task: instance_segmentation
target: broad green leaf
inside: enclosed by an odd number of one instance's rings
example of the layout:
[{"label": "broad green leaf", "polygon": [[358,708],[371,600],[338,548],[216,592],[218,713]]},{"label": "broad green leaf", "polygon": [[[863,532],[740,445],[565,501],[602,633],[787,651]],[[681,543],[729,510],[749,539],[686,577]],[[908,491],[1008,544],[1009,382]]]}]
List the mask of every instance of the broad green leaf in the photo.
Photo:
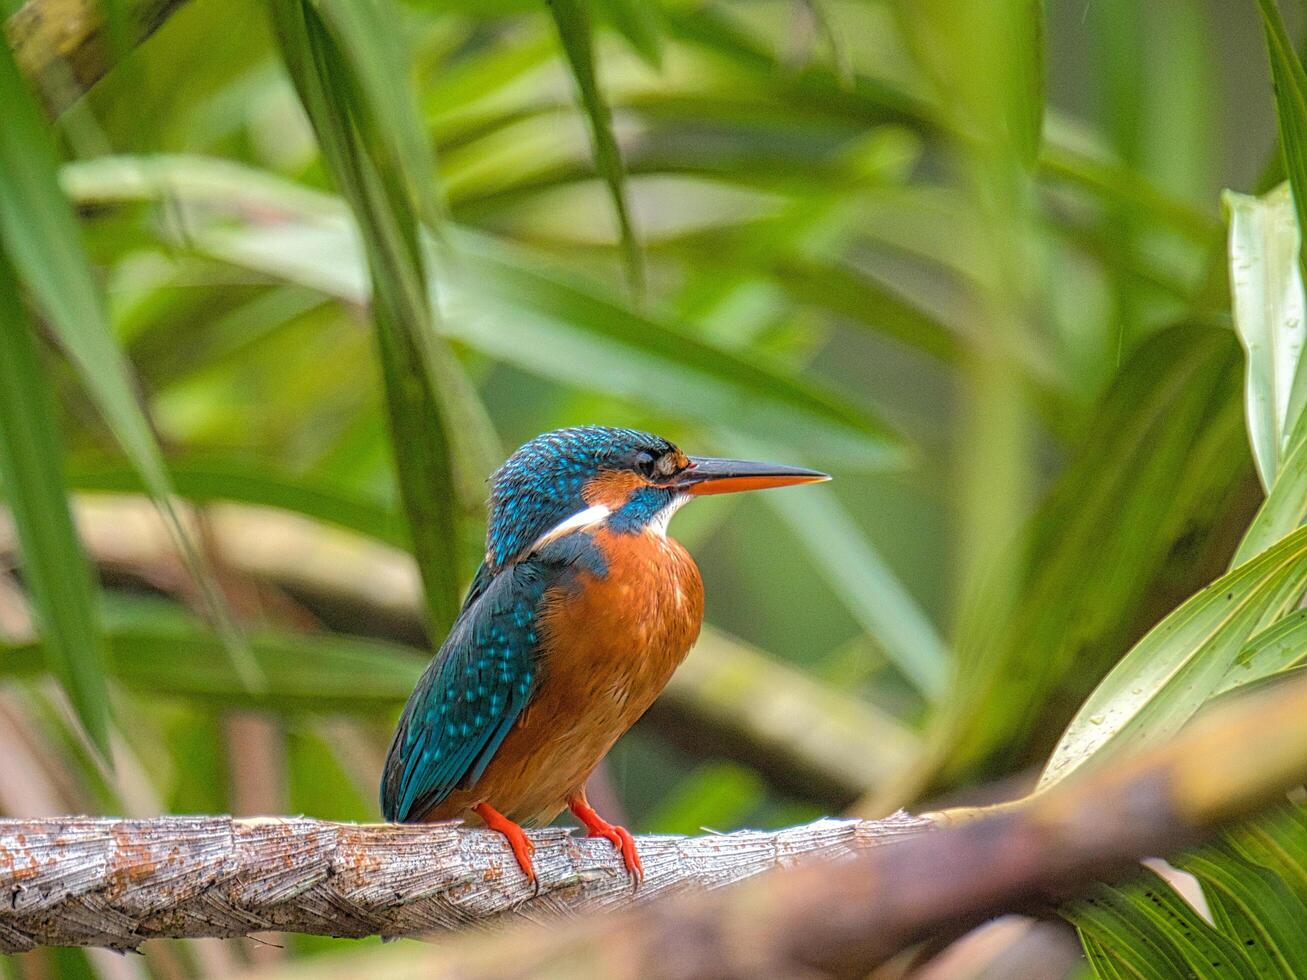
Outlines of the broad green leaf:
[{"label": "broad green leaf", "polygon": [[550,0],[549,5],[591,129],[596,170],[607,185],[617,220],[630,291],[637,302],[641,302],[645,290],[643,257],[631,217],[620,150],[613,131],[611,110],[600,89],[597,75],[592,24],[587,0]]},{"label": "broad green leaf", "polygon": [[1062,779],[1090,761],[1100,763],[1110,753],[1152,745],[1173,735],[1213,695],[1249,638],[1298,602],[1307,586],[1307,528],[1301,528],[1259,556],[1232,571],[1183,604],[1144,637],[1113,669],[1080,709],[1059,742],[1038,784],[1041,790]]},{"label": "broad green leaf", "polygon": [[1289,181],[1294,190],[1292,197],[1295,204],[1299,227],[1307,226],[1307,119],[1307,75],[1281,18],[1277,0],[1257,0],[1267,43],[1280,135],[1280,144]]},{"label": "broad green leaf", "polygon": [[1272,870],[1302,901],[1307,901],[1307,814],[1300,805],[1285,804],[1227,832],[1226,839],[1243,859]]},{"label": "broad green leaf", "polygon": [[12,268],[0,248],[0,490],[13,518],[21,548],[23,576],[33,601],[50,666],[64,688],[85,731],[104,758],[108,759],[108,704],[97,610],[98,592],[72,522],[62,470],[63,451],[57,427],[52,385],[38,352],[34,336],[35,324],[28,322]]},{"label": "broad green leaf", "polygon": [[459,519],[453,461],[455,440],[444,382],[456,372],[434,328],[423,249],[415,213],[434,217],[434,207],[419,203],[429,197],[416,189],[430,184],[426,172],[410,173],[411,157],[423,158],[419,135],[395,136],[395,126],[408,133],[417,113],[393,108],[392,102],[408,102],[408,80],[384,74],[397,53],[377,50],[376,43],[358,35],[381,22],[372,0],[366,0],[367,16],[338,0],[279,0],[271,8],[285,62],[330,169],[356,217],[370,272],[372,305],[399,485],[422,578],[432,633],[441,636],[453,622],[459,605]]},{"label": "broad green leaf", "polygon": [[1179,951],[1161,935],[1151,921],[1143,916],[1121,908],[1120,901],[1104,885],[1082,901],[1070,904],[1062,912],[1093,945],[1095,967],[1101,962],[1107,969],[1099,976],[1119,976],[1152,980],[1189,980],[1190,976],[1187,965]]},{"label": "broad green leaf", "polygon": [[1307,906],[1277,874],[1267,868],[1242,860],[1228,843],[1220,842],[1178,858],[1175,865],[1199,878],[1218,928],[1239,940],[1261,977],[1279,976],[1288,980],[1307,975],[1307,941],[1301,925],[1307,919]]},{"label": "broad green leaf", "polygon": [[1100,980],[1131,980],[1135,978],[1146,980],[1140,973],[1123,963],[1119,954],[1110,951],[1106,943],[1096,938],[1096,934],[1083,927],[1078,927],[1077,932],[1082,944],[1086,957],[1094,976]]},{"label": "broad green leaf", "polygon": [[1251,638],[1241,651],[1221,682],[1213,692],[1212,697],[1223,695],[1249,684],[1258,682],[1302,664],[1307,657],[1307,610],[1296,610]]},{"label": "broad green leaf", "polygon": [[249,684],[257,687],[259,679],[203,558],[171,503],[171,488],[162,455],[136,392],[130,365],[113,338],[101,294],[84,251],[77,221],[57,182],[58,162],[54,144],[22,79],[7,45],[0,44],[0,103],[6,106],[5,123],[0,128],[0,238],[22,282],[27,285],[119,444],[146,483],[202,593],[211,618],[224,637],[233,658]]},{"label": "broad green leaf", "polygon": [[1307,314],[1299,256],[1300,238],[1287,183],[1261,199],[1228,192],[1224,196],[1229,222],[1229,267],[1235,327],[1247,353],[1246,412],[1251,444],[1263,485],[1268,491],[1273,487],[1283,456],[1290,451],[1289,438],[1307,398],[1307,372],[1299,382],[1298,369],[1307,329]]},{"label": "broad green leaf", "polygon": [[1060,911],[1085,935],[1091,937],[1105,956],[1133,977],[1174,976],[1196,980],[1260,980],[1257,972],[1235,940],[1210,926],[1155,872],[1143,869],[1141,880],[1119,888],[1099,884],[1084,898],[1069,904]]},{"label": "broad green leaf", "polygon": [[1307,439],[1296,439],[1292,450],[1279,464],[1274,483],[1245,533],[1231,561],[1231,567],[1236,567],[1263,551],[1301,525],[1307,518]]}]

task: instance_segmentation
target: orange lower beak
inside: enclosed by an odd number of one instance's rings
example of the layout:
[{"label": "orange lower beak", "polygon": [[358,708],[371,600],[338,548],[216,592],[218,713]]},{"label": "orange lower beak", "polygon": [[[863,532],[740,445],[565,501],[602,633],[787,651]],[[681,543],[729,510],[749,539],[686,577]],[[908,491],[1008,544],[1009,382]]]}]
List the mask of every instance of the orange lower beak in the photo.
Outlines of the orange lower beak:
[{"label": "orange lower beak", "polygon": [[703,457],[690,457],[690,466],[679,475],[675,485],[684,492],[693,495],[708,495],[788,486],[830,480],[829,475],[814,470],[761,462]]}]

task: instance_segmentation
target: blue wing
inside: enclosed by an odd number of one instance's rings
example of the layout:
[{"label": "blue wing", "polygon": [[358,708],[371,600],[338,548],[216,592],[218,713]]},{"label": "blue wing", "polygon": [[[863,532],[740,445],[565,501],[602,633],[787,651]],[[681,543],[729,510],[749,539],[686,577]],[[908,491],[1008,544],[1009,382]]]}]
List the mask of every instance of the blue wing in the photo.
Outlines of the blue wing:
[{"label": "blue wing", "polygon": [[483,567],[478,573],[457,622],[408,701],[387,758],[381,789],[381,803],[386,819],[400,822],[419,819],[457,787],[475,784],[536,690],[541,676],[538,623],[542,599],[551,586],[568,584],[578,563],[602,574],[602,558],[583,535],[571,535],[529,558],[491,575]]}]

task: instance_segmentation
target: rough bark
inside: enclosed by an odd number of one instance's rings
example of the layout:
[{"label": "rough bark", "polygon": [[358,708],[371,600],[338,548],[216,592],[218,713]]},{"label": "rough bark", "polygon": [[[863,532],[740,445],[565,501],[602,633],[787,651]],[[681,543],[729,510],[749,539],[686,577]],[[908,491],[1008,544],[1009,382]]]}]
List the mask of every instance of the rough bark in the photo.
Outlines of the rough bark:
[{"label": "rough bark", "polygon": [[352,937],[414,935],[490,922],[510,914],[532,917],[600,911],[682,891],[713,889],[801,859],[844,857],[930,829],[930,820],[899,814],[881,821],[826,820],[773,833],[745,831],[724,835],[642,837],[638,842],[647,877],[637,892],[607,840],[579,838],[561,828],[534,832],[535,864],[541,889],[533,894],[498,834],[450,823],[420,826],[335,824],[303,818],[163,817],[149,821],[83,817],[0,821],[0,952],[15,952],[41,945],[92,945],[131,950],[152,937],[227,937],[272,930]]},{"label": "rough bark", "polygon": [[939,812],[931,817],[941,829],[863,851],[841,862],[801,863],[713,892],[692,891],[638,909],[545,928],[523,926],[496,934],[492,941],[469,936],[439,948],[411,947],[338,958],[315,978],[366,976],[441,978],[567,977],[744,980],[775,977],[861,977],[900,951],[926,939],[944,940],[991,916],[1062,900],[1090,882],[1131,874],[1142,856],[1173,853],[1206,837],[1229,821],[1252,813],[1307,777],[1307,678],[1300,678],[1262,696],[1252,696],[1215,711],[1165,746],[1067,780],[1038,795],[996,808]]}]

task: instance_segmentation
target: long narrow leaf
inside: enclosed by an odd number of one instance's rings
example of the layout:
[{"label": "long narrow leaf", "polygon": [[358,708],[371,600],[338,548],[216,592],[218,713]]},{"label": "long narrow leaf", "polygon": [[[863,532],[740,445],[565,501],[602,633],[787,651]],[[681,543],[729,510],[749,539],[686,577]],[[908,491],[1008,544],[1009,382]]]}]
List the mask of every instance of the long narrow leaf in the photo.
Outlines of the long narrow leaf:
[{"label": "long narrow leaf", "polygon": [[1307,610],[1297,610],[1251,638],[1241,651],[1221,682],[1213,692],[1212,697],[1228,693],[1250,684],[1258,682],[1302,664],[1307,655]]},{"label": "long narrow leaf", "polygon": [[1283,185],[1262,199],[1227,192],[1224,199],[1229,217],[1229,259],[1233,317],[1237,332],[1247,352],[1247,422],[1255,459],[1264,487],[1271,490],[1282,458],[1289,450],[1289,435],[1307,396],[1307,374],[1301,383],[1296,378],[1307,331],[1307,312],[1299,257],[1300,239],[1288,185]]},{"label": "long narrow leaf", "polygon": [[1072,454],[1022,538],[1029,570],[1017,609],[996,634],[977,636],[960,646],[956,688],[936,723],[949,734],[941,740],[933,789],[1035,763],[1049,751],[1036,733],[1059,731],[1112,665],[1160,612],[1148,600],[1159,591],[1194,589],[1220,571],[1191,552],[1182,564],[1173,560],[1180,543],[1220,525],[1223,500],[1246,479],[1245,436],[1240,408],[1238,346],[1228,332],[1183,325],[1156,335],[1121,368],[1117,381],[1094,408]]},{"label": "long narrow leaf", "polygon": [[1111,750],[1149,745],[1170,736],[1192,717],[1218,687],[1246,642],[1261,627],[1275,620],[1301,597],[1307,585],[1307,529],[1303,527],[1263,554],[1232,571],[1183,604],[1144,637],[1117,665],[1080,709],[1057,745],[1039,783],[1041,789],[1069,775],[1091,759],[1098,763]]},{"label": "long narrow leaf", "polygon": [[75,217],[57,182],[58,161],[53,142],[19,73],[8,46],[0,43],[0,104],[5,105],[5,122],[0,127],[0,238],[21,280],[30,288],[61,346],[66,351],[113,434],[146,483],[204,597],[209,612],[246,681],[256,688],[260,680],[202,557],[171,503],[171,488],[161,452],[135,391],[130,366],[113,338],[101,295],[84,251]]},{"label": "long narrow leaf", "polygon": [[1219,927],[1237,937],[1261,977],[1282,977],[1289,980],[1307,975],[1307,942],[1301,924],[1307,920],[1307,906],[1279,876],[1267,868],[1242,860],[1228,843],[1216,843],[1178,859],[1176,865],[1200,880]]},{"label": "long narrow leaf", "polygon": [[1282,20],[1277,0],[1257,0],[1266,39],[1275,94],[1281,146],[1300,227],[1307,227],[1307,75]]},{"label": "long narrow leaf", "polygon": [[[416,205],[414,187],[426,183],[425,174],[411,174],[405,164],[418,137],[409,137],[398,146],[387,135],[387,123],[412,121],[415,113],[387,111],[386,100],[408,98],[407,80],[392,78],[389,91],[357,67],[381,70],[364,39],[353,36],[376,18],[361,19],[333,1],[278,0],[271,9],[285,61],[330,169],[355,214],[366,251],[372,286],[372,309],[380,354],[398,480],[422,577],[433,635],[443,635],[455,618],[459,600],[458,515],[451,421],[440,397],[438,362],[448,356],[434,330],[422,245],[414,215],[431,209]],[[354,63],[344,52],[354,51]]]},{"label": "long narrow leaf", "polygon": [[49,379],[41,362],[33,335],[34,325],[27,322],[13,271],[0,249],[0,477],[4,499],[12,514],[22,551],[24,576],[35,606],[46,653],[85,730],[104,757],[108,759],[108,705],[97,611],[97,591],[73,526],[61,466],[63,455]]},{"label": "long narrow leaf", "polygon": [[611,110],[600,89],[596,71],[592,21],[587,5],[590,0],[550,0],[549,5],[590,125],[596,169],[608,187],[619,228],[621,245],[632,295],[640,302],[645,288],[643,258],[630,213],[621,155],[612,127]]},{"label": "long narrow leaf", "polygon": [[767,501],[809,551],[830,587],[843,599],[847,608],[900,671],[929,700],[939,699],[946,689],[951,662],[947,648],[919,605],[867,541],[845,509],[830,495],[817,500],[813,495],[774,494]]}]

